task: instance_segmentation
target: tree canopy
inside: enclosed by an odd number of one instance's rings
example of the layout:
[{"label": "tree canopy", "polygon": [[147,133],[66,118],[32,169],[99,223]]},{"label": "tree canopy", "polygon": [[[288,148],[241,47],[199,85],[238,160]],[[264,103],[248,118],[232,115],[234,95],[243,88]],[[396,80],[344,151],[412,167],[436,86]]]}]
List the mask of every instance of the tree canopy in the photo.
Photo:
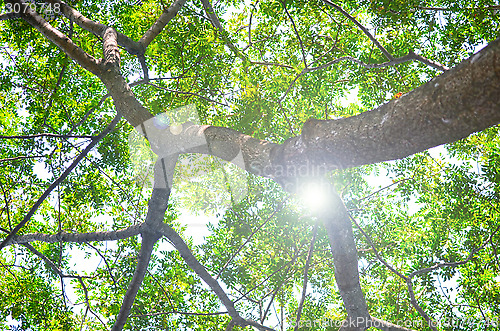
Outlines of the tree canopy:
[{"label": "tree canopy", "polygon": [[[81,0],[4,1],[0,14],[0,327],[13,330],[362,330],[496,330],[500,322],[500,232],[500,73],[499,4],[495,1],[278,0],[218,1]],[[186,223],[200,214],[209,226],[204,239],[197,234],[200,228]]]}]

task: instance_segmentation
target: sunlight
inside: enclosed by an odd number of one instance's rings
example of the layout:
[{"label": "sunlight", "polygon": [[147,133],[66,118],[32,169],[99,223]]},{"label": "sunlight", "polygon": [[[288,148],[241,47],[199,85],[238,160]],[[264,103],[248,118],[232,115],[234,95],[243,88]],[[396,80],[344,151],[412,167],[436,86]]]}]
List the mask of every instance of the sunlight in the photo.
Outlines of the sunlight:
[{"label": "sunlight", "polygon": [[299,195],[305,206],[310,209],[311,212],[319,212],[323,210],[327,206],[328,202],[329,190],[328,191],[329,185],[325,185],[325,183],[317,182],[310,182],[304,184],[301,191]]}]

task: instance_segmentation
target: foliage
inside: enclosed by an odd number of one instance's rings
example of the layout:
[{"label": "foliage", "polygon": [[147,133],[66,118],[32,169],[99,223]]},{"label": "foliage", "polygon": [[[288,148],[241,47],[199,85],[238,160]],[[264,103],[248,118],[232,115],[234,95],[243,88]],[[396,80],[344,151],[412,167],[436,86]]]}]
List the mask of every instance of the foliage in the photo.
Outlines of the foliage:
[{"label": "foliage", "polygon": [[[347,60],[327,66],[330,61],[349,55],[371,65],[387,61],[383,53],[343,14],[321,1],[254,1],[222,0],[213,4],[231,42],[246,53],[243,59],[227,48],[222,34],[213,27],[198,1],[188,1],[148,48],[146,54],[151,80],[132,85],[137,98],[155,114],[195,103],[201,123],[233,128],[245,134],[279,143],[296,134],[309,118],[332,119],[360,114],[386,102],[399,92],[407,93],[440,73],[420,62],[409,62],[372,70]],[[421,307],[437,321],[473,321],[493,331],[486,323],[500,317],[500,264],[498,255],[500,207],[500,142],[497,126],[442,148],[396,161],[332,173],[330,179],[341,193],[352,214],[385,260],[404,275],[437,264],[466,260],[470,252],[480,248],[467,263],[419,274],[413,279],[415,294]],[[282,191],[278,184],[234,169],[213,158],[200,159],[188,154],[185,159],[193,158],[194,174],[179,162],[173,196],[165,220],[182,235],[197,258],[224,285],[242,316],[292,331],[301,295],[307,254],[317,221],[297,198]],[[0,135],[0,228],[6,234],[19,223],[36,200],[98,133],[111,121],[115,111],[103,84],[57,49],[51,42],[22,20],[0,21]],[[19,322],[22,330],[105,330],[112,326],[135,268],[141,241],[135,236],[115,243],[93,242],[89,244],[32,244],[70,278],[59,275],[48,264],[23,246],[8,246],[0,256],[0,326],[8,330],[7,316]],[[78,233],[123,229],[145,219],[151,188],[143,174],[134,171],[134,155],[129,147],[130,125],[123,119],[52,193],[20,233]],[[370,30],[395,58],[413,51],[451,68],[498,35],[499,15],[494,1],[367,1],[349,0],[336,3]],[[230,320],[217,298],[165,239],[156,245],[147,274],[136,299],[126,330],[221,330]],[[411,304],[405,282],[382,264],[366,236],[354,227],[360,261],[361,280],[370,311],[389,321],[424,321]],[[310,321],[320,320],[339,323],[346,317],[334,278],[334,268],[326,233],[320,225],[316,236],[300,330],[325,330]],[[85,16],[111,26],[137,41],[169,4],[158,1],[103,1],[85,0],[68,2]],[[88,53],[100,59],[99,39],[58,14],[48,20]],[[190,236],[198,229],[185,225],[183,214],[203,214],[211,221],[205,240],[193,241]],[[121,71],[130,82],[138,82],[143,73],[137,59],[122,52]],[[78,137],[54,137],[10,138],[43,133]],[[438,325],[439,330],[463,330],[452,323]],[[325,65],[325,69],[304,72],[304,60],[313,68]],[[236,198],[230,185],[246,192]]]}]

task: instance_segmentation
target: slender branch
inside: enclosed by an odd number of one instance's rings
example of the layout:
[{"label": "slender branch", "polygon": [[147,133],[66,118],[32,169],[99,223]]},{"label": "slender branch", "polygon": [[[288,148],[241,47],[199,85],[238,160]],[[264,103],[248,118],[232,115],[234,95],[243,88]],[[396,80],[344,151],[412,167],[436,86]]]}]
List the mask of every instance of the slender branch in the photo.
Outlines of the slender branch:
[{"label": "slender branch", "polygon": [[49,196],[53,189],[57,187],[60,183],[64,181],[66,178],[85,156],[114,128],[121,118],[121,114],[117,114],[110,124],[97,136],[93,139],[85,149],[77,156],[73,162],[45,191],[30,209],[23,219],[10,233],[2,242],[0,245],[0,250],[6,246],[9,242],[17,233],[31,218],[45,199]]},{"label": "slender branch", "polygon": [[294,69],[294,67],[289,65],[272,62],[268,62],[254,61],[250,61],[250,64],[255,65],[273,66],[281,67],[290,69]]},{"label": "slender branch", "polygon": [[415,297],[414,291],[413,290],[413,286],[412,281],[410,276],[406,281],[408,290],[410,297],[410,301],[412,305],[417,311],[425,320],[427,322],[427,326],[431,328],[433,331],[437,331],[437,329],[434,325],[433,321],[418,303]]},{"label": "slender branch", "polygon": [[215,11],[210,2],[210,0],[202,0],[202,3],[207,14],[212,24],[219,32],[219,34],[226,44],[236,56],[240,58],[244,61],[247,61],[247,57],[240,51],[238,49],[231,41],[228,36],[228,33],[224,29],[221,24],[219,19],[216,14]]},{"label": "slender branch", "polygon": [[482,10],[500,10],[500,5],[490,5],[492,6],[480,7],[471,7],[455,8],[435,7],[415,7],[420,10],[433,11],[461,11]]},{"label": "slender branch", "polygon": [[8,158],[2,159],[0,159],[0,163],[3,162],[15,161],[17,160],[28,159],[43,158],[48,156],[46,155],[35,156],[37,155],[33,156],[20,156]]},{"label": "slender branch", "polygon": [[281,202],[275,209],[267,218],[264,222],[260,225],[250,234],[246,240],[226,262],[216,275],[215,279],[219,279],[218,278],[225,269],[234,259],[248,242],[252,239],[254,235],[264,227],[272,218],[278,212],[283,208],[284,202]]},{"label": "slender branch", "polygon": [[229,107],[229,105],[225,104],[209,98],[201,95],[197,93],[171,89],[161,86],[148,82],[143,81],[142,84],[149,85],[158,89],[160,89],[169,92],[180,94],[195,96],[201,99],[218,104],[225,107]]},{"label": "slender branch", "polygon": [[139,41],[139,43],[142,47],[145,50],[152,41],[163,29],[176,15],[183,5],[185,4],[186,0],[176,0],[169,8],[164,11],[158,19],[144,34]]},{"label": "slender branch", "polygon": [[317,234],[318,225],[317,221],[314,226],[313,233],[308,254],[305,267],[304,270],[303,285],[301,299],[298,306],[296,319],[294,331],[298,331],[302,311],[304,302],[305,300],[307,290],[308,278],[308,273],[312,256],[314,250],[314,246]]},{"label": "slender branch", "polygon": [[296,250],[298,251],[293,255],[291,260],[273,272],[265,278],[260,282],[244,293],[238,298],[233,302],[236,303],[246,297],[254,290],[272,277],[286,267],[288,267],[287,272],[286,270],[284,274],[286,275],[296,261],[298,257],[299,257],[303,254],[299,254],[300,250]]},{"label": "slender branch", "polygon": [[371,238],[358,223],[353,216],[349,213],[349,216],[351,220],[365,237],[369,244],[372,248],[375,255],[380,262],[385,265],[388,269],[401,278],[407,281],[408,277],[399,272],[384,260],[375,246]]},{"label": "slender branch", "polygon": [[21,17],[19,13],[11,12],[9,13],[5,13],[0,15],[0,21],[8,20],[12,19],[16,19]]},{"label": "slender branch", "polygon": [[302,71],[300,75],[310,72],[324,69],[334,64],[339,63],[343,61],[350,61],[355,63],[365,68],[370,69],[375,69],[398,65],[399,64],[414,60],[420,61],[432,67],[441,71],[445,71],[449,69],[446,67],[431,61],[423,57],[412,52],[408,53],[410,54],[397,58],[393,58],[392,60],[385,62],[376,64],[372,64],[366,63],[356,58],[349,56],[345,56],[337,58],[322,65],[315,67],[307,68]]},{"label": "slender branch", "polygon": [[174,315],[176,314],[190,316],[208,316],[221,315],[228,314],[228,312],[221,312],[205,313],[191,312],[187,312],[177,311],[176,310],[172,311],[158,312],[153,313],[149,313],[138,315],[131,315],[128,317],[133,318],[148,317],[164,315]]},{"label": "slender branch", "polygon": [[347,18],[357,26],[379,49],[386,57],[389,60],[393,60],[394,58],[378,41],[368,30],[368,29],[361,24],[352,16],[344,10],[339,6],[335,4],[328,0],[323,0],[326,4],[334,8]]},{"label": "slender branch", "polygon": [[308,67],[306,59],[306,52],[305,52],[303,43],[292,16],[291,16],[286,7],[286,2],[282,2],[283,7],[286,14],[290,20],[297,38],[299,42],[301,50],[304,67],[306,68]]}]

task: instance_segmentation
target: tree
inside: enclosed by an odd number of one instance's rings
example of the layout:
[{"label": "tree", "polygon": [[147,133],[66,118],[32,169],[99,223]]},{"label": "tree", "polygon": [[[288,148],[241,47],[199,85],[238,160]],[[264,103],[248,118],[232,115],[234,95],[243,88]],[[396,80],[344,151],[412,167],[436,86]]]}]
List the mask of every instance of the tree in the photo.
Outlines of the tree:
[{"label": "tree", "polygon": [[[1,213],[1,316],[16,319],[23,329],[194,329],[235,330],[250,327],[271,331],[270,323],[287,329],[398,330],[418,329],[447,330],[464,328],[453,321],[480,322],[484,329],[493,329],[500,304],[497,250],[499,231],[500,151],[497,125],[500,121],[500,42],[497,38],[499,6],[493,2],[442,1],[423,6],[419,2],[351,1],[340,3],[321,1],[192,2],[177,0],[168,5],[160,1],[115,2],[50,0],[43,2],[5,1],[0,35],[3,42],[0,93],[2,105],[1,188],[4,202]],[[205,243],[192,242],[179,220],[181,210],[219,212]],[[76,273],[69,262],[77,250],[98,256],[102,263],[92,273]],[[311,213],[294,197],[311,186],[329,202]],[[246,189],[245,196],[226,195],[214,189],[232,180]],[[366,176],[386,172],[393,182],[374,191]],[[84,308],[79,310],[67,302],[68,278]],[[446,143],[447,156],[438,159],[426,150]],[[136,164],[154,173],[154,185],[148,186],[147,174],[134,171]],[[356,91],[361,102],[341,105],[349,91]],[[189,104],[195,105],[200,123],[193,123],[193,112],[179,119]],[[151,168],[143,166],[150,155],[142,136],[158,158]],[[223,212],[211,199],[229,199],[232,207]],[[220,178],[210,181],[222,159],[228,162]],[[190,180],[186,168],[198,170],[201,180]],[[457,288],[448,294],[442,280]],[[473,55],[475,47],[490,42],[486,47]],[[477,163],[477,172],[469,165],[472,159]],[[195,160],[193,154],[210,155]]]}]

